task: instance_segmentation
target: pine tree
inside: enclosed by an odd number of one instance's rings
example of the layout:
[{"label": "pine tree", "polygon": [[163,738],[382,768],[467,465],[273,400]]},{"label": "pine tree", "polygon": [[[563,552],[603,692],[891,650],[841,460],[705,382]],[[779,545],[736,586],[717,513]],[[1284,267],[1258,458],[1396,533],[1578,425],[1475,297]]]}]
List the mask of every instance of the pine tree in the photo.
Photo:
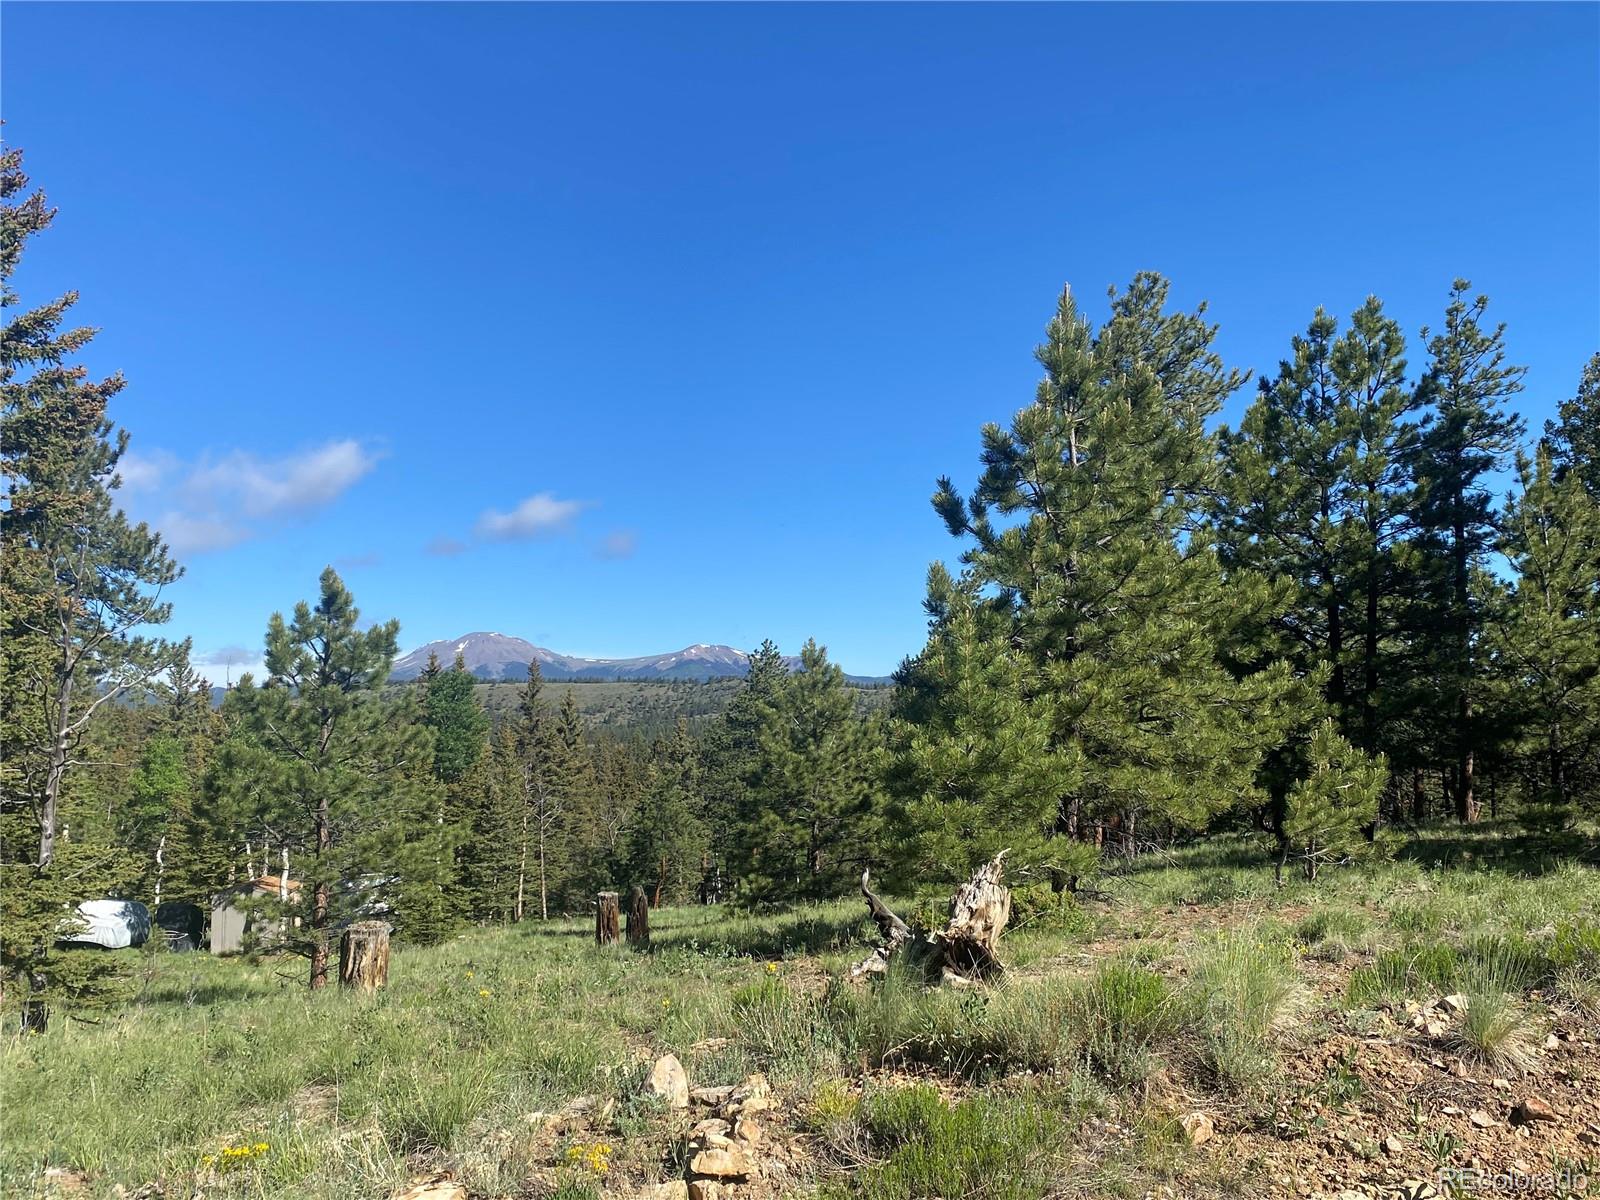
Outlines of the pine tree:
[{"label": "pine tree", "polygon": [[1050,831],[1069,838],[1091,837],[1111,828],[1131,852],[1140,823],[1153,820],[1189,828],[1257,793],[1255,775],[1279,730],[1292,681],[1286,664],[1244,673],[1223,651],[1269,614],[1278,597],[1256,573],[1240,570],[1226,579],[1198,517],[1215,487],[1215,443],[1204,425],[1241,381],[1210,349],[1215,331],[1201,316],[1165,312],[1167,284],[1155,275],[1140,275],[1126,293],[1112,296],[1112,317],[1096,334],[1066,292],[1036,354],[1045,372],[1033,404],[1016,413],[1008,430],[992,424],[982,430],[984,473],[969,500],[941,478],[933,503],[952,534],[965,540],[963,587],[984,599],[1002,621],[1003,639],[1032,663],[1024,703],[1048,696],[1053,722],[1049,752],[1074,784],[1059,795]]},{"label": "pine tree", "polygon": [[431,736],[420,720],[412,691],[391,702],[380,694],[396,653],[398,623],[391,621],[364,629],[351,595],[331,566],[322,573],[317,605],[297,604],[290,622],[274,612],[266,634],[266,683],[258,687],[248,674],[229,694],[226,705],[238,730],[219,753],[210,778],[216,802],[233,804],[250,824],[271,829],[296,864],[304,898],[295,905],[302,924],[288,932],[289,946],[310,958],[310,987],[326,985],[332,936],[342,922],[393,901],[403,889],[441,888],[442,832],[427,816],[438,811],[437,786],[431,778]]},{"label": "pine tree", "polygon": [[1070,848],[1050,842],[1059,797],[1072,792],[1081,781],[1084,765],[1071,753],[1054,753],[1055,697],[1039,688],[1034,661],[1007,641],[1004,615],[984,606],[971,589],[954,583],[941,563],[930,568],[928,589],[934,617],[929,643],[897,676],[889,781],[900,802],[896,812],[896,827],[914,831],[892,867],[909,881],[965,880],[976,866],[1008,848],[1008,870],[1020,876],[1041,863],[1072,877],[1092,873],[1092,856],[1069,862]]},{"label": "pine tree", "polygon": [[672,737],[658,739],[652,748],[650,777],[635,814],[630,834],[626,881],[644,887],[654,905],[687,900],[702,882],[702,864],[707,844],[707,831],[703,817],[698,748],[685,719],[679,718]]},{"label": "pine tree", "polygon": [[1479,742],[1474,697],[1479,681],[1475,651],[1482,625],[1481,606],[1472,585],[1497,541],[1498,523],[1486,481],[1506,465],[1524,431],[1521,418],[1503,411],[1503,403],[1521,390],[1525,369],[1507,363],[1502,325],[1487,330],[1482,323],[1489,301],[1484,295],[1469,299],[1470,283],[1458,279],[1453,285],[1442,328],[1434,335],[1423,329],[1431,361],[1421,386],[1432,409],[1424,425],[1418,449],[1417,474],[1421,489],[1418,544],[1426,577],[1430,582],[1435,671],[1443,685],[1445,750],[1453,760],[1455,815],[1465,824],[1479,819],[1479,800],[1475,792],[1475,760]]},{"label": "pine tree", "polygon": [[1327,718],[1316,728],[1307,750],[1308,767],[1288,789],[1281,816],[1274,828],[1279,843],[1278,876],[1282,882],[1282,868],[1291,857],[1299,861],[1307,879],[1315,880],[1322,866],[1365,852],[1372,844],[1362,832],[1375,821],[1379,797],[1387,780],[1387,766],[1382,756],[1373,757],[1356,749],[1339,733],[1333,718]]},{"label": "pine tree", "polygon": [[520,802],[518,873],[514,920],[521,920],[526,913],[530,871],[537,886],[540,919],[548,919],[551,888],[567,865],[562,835],[565,795],[559,774],[560,742],[556,723],[542,697],[543,678],[536,662],[530,664],[512,727],[511,744],[515,762],[513,784]]},{"label": "pine tree", "polygon": [[784,678],[759,710],[758,750],[735,834],[732,865],[744,903],[764,903],[832,897],[841,893],[874,855],[881,833],[877,823],[882,815],[878,730],[858,713],[841,671],[812,640],[802,648],[800,670]]},{"label": "pine tree", "polygon": [[598,798],[594,765],[574,689],[568,686],[556,711],[552,731],[551,771],[562,796],[562,816],[558,831],[565,868],[559,887],[562,909],[569,911],[586,907],[594,893],[610,881],[610,872],[605,861],[604,834],[597,810]]},{"label": "pine tree", "polygon": [[756,768],[762,707],[770,703],[788,673],[788,666],[774,643],[768,638],[749,657],[744,683],[717,721],[707,730],[701,742],[701,785],[704,797],[707,828],[704,899],[721,898],[726,863],[726,849],[732,842],[740,811],[745,807],[750,777]]},{"label": "pine tree", "polygon": [[81,952],[57,953],[53,946],[62,910],[127,881],[130,864],[121,852],[80,842],[58,847],[61,803],[82,761],[78,750],[98,720],[127,693],[141,691],[187,649],[144,634],[170,617],[161,592],[181,574],[158,535],[142,524],[133,525],[114,504],[118,464],[128,440],[107,418],[107,404],[124,387],[121,375],[93,382],[84,367],[69,362],[94,336],[89,328],[63,328],[77,292],[22,313],[12,282],[28,238],[48,228],[55,215],[40,192],[29,192],[20,152],[0,148],[0,304],[7,316],[0,337],[0,472],[5,478],[4,506],[0,510],[0,716],[6,743],[0,779],[0,902],[0,971],[28,980],[30,1019],[42,1021],[51,998],[87,999],[114,986],[115,963],[90,964]]},{"label": "pine tree", "polygon": [[1576,394],[1559,405],[1557,419],[1545,423],[1545,436],[1557,474],[1564,477],[1569,472],[1577,475],[1590,496],[1600,502],[1600,353],[1595,353],[1585,365]]},{"label": "pine tree", "polygon": [[1498,707],[1515,714],[1520,735],[1518,760],[1536,810],[1536,822],[1567,823],[1581,811],[1600,812],[1600,503],[1587,492],[1578,470],[1560,474],[1550,447],[1541,444],[1533,461],[1519,455],[1521,495],[1508,504],[1502,549],[1517,576],[1512,600],[1489,640],[1501,684]]}]

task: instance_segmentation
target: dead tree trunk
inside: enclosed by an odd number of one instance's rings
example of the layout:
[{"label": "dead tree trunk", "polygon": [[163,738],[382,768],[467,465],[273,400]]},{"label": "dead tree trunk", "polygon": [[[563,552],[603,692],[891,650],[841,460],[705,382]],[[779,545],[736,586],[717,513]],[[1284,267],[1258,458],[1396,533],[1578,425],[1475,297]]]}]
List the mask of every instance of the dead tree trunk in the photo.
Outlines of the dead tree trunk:
[{"label": "dead tree trunk", "polygon": [[370,994],[387,984],[390,956],[389,940],[390,928],[387,923],[380,921],[355,922],[344,930],[340,944],[339,979],[342,986]]},{"label": "dead tree trunk", "polygon": [[595,936],[597,945],[602,947],[617,942],[619,938],[620,911],[619,906],[619,893],[612,891],[601,891],[597,896]]},{"label": "dead tree trunk", "polygon": [[639,948],[647,948],[649,943],[649,906],[648,899],[642,887],[636,885],[630,893],[626,929],[626,939],[629,945]]},{"label": "dead tree trunk", "polygon": [[951,897],[949,919],[943,931],[913,930],[870,890],[868,872],[863,873],[861,888],[872,917],[884,937],[884,943],[851,971],[851,979],[886,974],[891,961],[898,955],[929,981],[967,987],[1003,974],[996,946],[1010,915],[1010,891],[1000,884],[1006,850],[979,868]]}]

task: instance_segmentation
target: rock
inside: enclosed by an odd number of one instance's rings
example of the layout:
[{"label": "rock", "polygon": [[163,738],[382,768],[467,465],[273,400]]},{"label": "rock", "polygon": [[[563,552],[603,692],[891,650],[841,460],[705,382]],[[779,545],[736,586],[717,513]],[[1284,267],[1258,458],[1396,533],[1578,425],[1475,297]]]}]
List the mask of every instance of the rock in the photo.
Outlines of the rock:
[{"label": "rock", "polygon": [[1553,1033],[1547,1035],[1544,1041],[1544,1048],[1548,1050],[1559,1048],[1561,1044],[1561,1040]]},{"label": "rock", "polygon": [[652,1093],[662,1097],[670,1108],[686,1108],[689,1103],[689,1089],[687,1075],[681,1063],[675,1055],[667,1054],[656,1061],[649,1076],[649,1088]]},{"label": "rock", "polygon": [[750,1162],[744,1153],[735,1146],[706,1149],[695,1154],[691,1159],[689,1166],[690,1173],[696,1176],[724,1179],[742,1178],[750,1173]]},{"label": "rock", "polygon": [[639,1194],[642,1200],[688,1200],[689,1192],[689,1185],[682,1179],[658,1183],[645,1187]]},{"label": "rock", "polygon": [[1383,1139],[1381,1145],[1384,1152],[1390,1155],[1397,1155],[1403,1152],[1405,1147],[1403,1142],[1397,1135],[1391,1134]]},{"label": "rock", "polygon": [[1473,1110],[1469,1115],[1469,1121],[1474,1125],[1481,1128],[1489,1128],[1496,1124],[1496,1120],[1487,1113],[1482,1110]]},{"label": "rock", "polygon": [[464,1185],[451,1179],[446,1175],[439,1174],[430,1176],[414,1178],[408,1187],[394,1194],[391,1200],[467,1200],[468,1194]]},{"label": "rock", "polygon": [[718,1118],[708,1118],[697,1123],[692,1129],[691,1136],[698,1137],[713,1134],[725,1136],[731,1131],[732,1127],[728,1121]]},{"label": "rock", "polygon": [[1506,1079],[1500,1078],[1491,1079],[1491,1087],[1498,1091],[1506,1091],[1510,1089],[1510,1084]]},{"label": "rock", "polygon": [[1179,1122],[1191,1146],[1199,1146],[1212,1138],[1215,1132],[1212,1120],[1206,1113],[1192,1112],[1180,1118]]},{"label": "rock", "polygon": [[1433,1019],[1428,1019],[1422,1026],[1423,1031],[1430,1037],[1436,1038],[1442,1036],[1446,1031],[1446,1027],[1444,1023]]},{"label": "rock", "polygon": [[758,1122],[750,1116],[740,1116],[735,1124],[733,1134],[738,1141],[751,1148],[759,1146],[763,1138],[763,1132]]},{"label": "rock", "polygon": [[1559,1116],[1548,1103],[1538,1097],[1530,1095],[1524,1098],[1512,1108],[1510,1115],[1512,1122],[1518,1125],[1526,1125],[1536,1122],[1558,1122]]},{"label": "rock", "polygon": [[688,1200],[731,1200],[735,1193],[732,1185],[709,1180],[692,1180],[687,1183]]},{"label": "rock", "polygon": [[720,1049],[730,1044],[731,1039],[726,1037],[712,1037],[692,1043],[690,1050],[699,1053]]},{"label": "rock", "polygon": [[734,1085],[724,1085],[713,1087],[702,1087],[693,1089],[689,1094],[691,1101],[698,1104],[715,1107],[727,1102],[734,1092]]},{"label": "rock", "polygon": [[1468,998],[1463,994],[1456,993],[1442,998],[1438,1003],[1440,1008],[1455,1015],[1465,1012],[1468,1006]]}]

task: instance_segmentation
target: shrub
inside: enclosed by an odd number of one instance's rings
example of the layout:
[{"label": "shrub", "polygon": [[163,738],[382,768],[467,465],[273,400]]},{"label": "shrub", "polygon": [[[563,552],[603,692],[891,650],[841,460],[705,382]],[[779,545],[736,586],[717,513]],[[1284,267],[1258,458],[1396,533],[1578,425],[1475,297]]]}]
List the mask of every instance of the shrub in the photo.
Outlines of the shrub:
[{"label": "shrub", "polygon": [[987,1200],[1030,1200],[1046,1191],[1056,1174],[1056,1158],[1063,1143],[1062,1117],[1028,1095],[996,1096],[980,1093],[950,1107],[931,1086],[917,1085],[878,1093],[867,1098],[862,1114],[866,1132],[883,1161],[858,1174],[852,1188],[836,1187],[822,1194],[830,1200],[854,1196],[870,1200],[915,1200],[922,1197],[983,1197]]},{"label": "shrub", "polygon": [[1537,1026],[1525,1006],[1515,997],[1499,989],[1474,989],[1466,993],[1467,1007],[1454,1034],[1454,1041],[1461,1050],[1475,1056],[1492,1068],[1507,1073],[1524,1073],[1537,1063]]},{"label": "shrub", "polygon": [[1081,1056],[1117,1083],[1139,1083],[1150,1074],[1152,1046],[1175,1029],[1177,1017],[1171,991],[1164,978],[1145,967],[1128,962],[1111,962],[1079,985],[1072,998],[1068,1025]]},{"label": "shrub", "polygon": [[1201,1063],[1224,1085],[1243,1089],[1260,1081],[1274,1067],[1275,1047],[1282,1028],[1297,1008],[1301,993],[1292,968],[1292,952],[1287,946],[1252,936],[1248,931],[1219,934],[1201,947],[1193,962],[1183,998],[1185,1011],[1197,1034]]}]

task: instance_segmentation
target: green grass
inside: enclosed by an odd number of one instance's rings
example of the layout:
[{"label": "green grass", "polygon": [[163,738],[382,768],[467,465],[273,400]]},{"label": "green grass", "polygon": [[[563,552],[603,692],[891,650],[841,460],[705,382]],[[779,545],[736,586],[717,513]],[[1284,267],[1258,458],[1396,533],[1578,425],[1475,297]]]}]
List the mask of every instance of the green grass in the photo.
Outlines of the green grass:
[{"label": "green grass", "polygon": [[[1004,953],[1015,969],[990,990],[926,990],[894,972],[881,986],[853,987],[840,978],[877,938],[857,898],[760,915],[691,907],[654,913],[652,951],[596,950],[587,920],[474,931],[437,948],[396,948],[389,987],[374,998],[305,991],[303,962],[128,953],[140,990],[129,1007],[81,1022],[59,1013],[45,1036],[17,1037],[13,1012],[0,1045],[0,1195],[31,1195],[46,1167],[86,1173],[88,1197],[157,1184],[167,1196],[385,1198],[418,1170],[447,1164],[481,1200],[535,1195],[595,1196],[598,1181],[563,1163],[567,1135],[540,1137],[546,1118],[583,1096],[610,1112],[604,1135],[616,1148],[603,1190],[619,1194],[666,1178],[684,1159],[684,1126],[643,1088],[649,1060],[671,1050],[697,1084],[731,1083],[762,1070],[785,1099],[770,1136],[805,1139],[796,1184],[835,1195],[1035,1197],[1058,1192],[1065,1177],[1084,1195],[1141,1194],[1194,1168],[1166,1115],[1140,1107],[1169,1084],[1215,1111],[1272,1113],[1285,1055],[1308,1043],[1314,1023],[1383,1019],[1368,1009],[1462,992],[1468,1011],[1449,1027],[1458,1052],[1512,1075],[1544,1034],[1538,1003],[1592,1014],[1600,987],[1600,872],[1570,855],[1489,831],[1421,841],[1425,854],[1275,886],[1259,845],[1227,838],[1134,862],[1103,882],[1110,901],[1078,904],[1030,892]],[[1087,1165],[1071,1133],[1090,1114],[1138,1133]],[[1350,971],[1346,1005],[1308,1009],[1307,974]],[[1361,1103],[1361,1079],[1342,1066],[1311,1085],[1334,1105]],[[215,1177],[202,1161],[230,1145],[270,1147]]]}]

